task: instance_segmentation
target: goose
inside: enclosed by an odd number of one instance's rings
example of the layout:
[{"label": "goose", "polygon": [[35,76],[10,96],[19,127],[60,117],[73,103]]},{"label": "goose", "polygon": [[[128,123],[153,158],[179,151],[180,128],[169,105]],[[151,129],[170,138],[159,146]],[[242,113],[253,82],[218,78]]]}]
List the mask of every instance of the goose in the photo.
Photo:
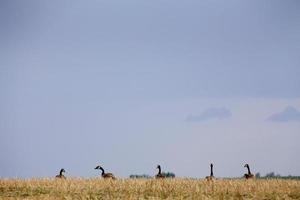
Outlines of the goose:
[{"label": "goose", "polygon": [[159,165],[157,165],[157,169],[159,170],[157,176],[156,174],[155,178],[166,178],[166,176],[165,175],[161,173],[161,166]]},{"label": "goose", "polygon": [[60,171],[59,175],[56,175],[56,178],[60,178],[65,179],[67,178],[62,174],[66,171],[62,168]]},{"label": "goose", "polygon": [[211,181],[215,179],[214,175],[213,174],[213,165],[211,162],[210,166],[211,170],[210,168],[210,176],[206,176],[206,180],[209,181]]},{"label": "goose", "polygon": [[255,176],[251,173],[250,168],[248,164],[245,164],[244,167],[246,167],[248,169],[248,173],[243,175],[245,176],[244,177],[247,179],[255,178],[253,177]]},{"label": "goose", "polygon": [[116,179],[114,175],[111,173],[105,173],[104,169],[100,166],[98,166],[93,169],[100,169],[102,172],[101,176],[106,179],[108,178],[115,179]]}]

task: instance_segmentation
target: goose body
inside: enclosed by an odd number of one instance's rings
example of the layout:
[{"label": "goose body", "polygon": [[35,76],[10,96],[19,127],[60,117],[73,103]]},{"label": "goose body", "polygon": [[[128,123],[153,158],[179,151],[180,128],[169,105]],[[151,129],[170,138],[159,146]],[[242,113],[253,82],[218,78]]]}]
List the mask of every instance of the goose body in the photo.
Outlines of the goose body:
[{"label": "goose body", "polygon": [[213,174],[213,165],[211,162],[210,166],[211,170],[210,171],[210,176],[206,176],[206,180],[209,181],[211,181],[215,179],[214,175]]},{"label": "goose body", "polygon": [[98,167],[95,167],[95,169],[98,169],[102,171],[101,176],[106,179],[112,178],[110,179],[116,179],[114,175],[111,173],[105,173],[104,169],[100,166],[96,166]]},{"label": "goose body", "polygon": [[250,179],[255,178],[254,174],[251,173],[250,168],[248,164],[245,164],[244,168],[245,167],[246,167],[248,171],[248,173],[246,174],[244,174],[244,176],[246,179]]},{"label": "goose body", "polygon": [[165,175],[161,173],[161,167],[159,164],[157,167],[158,171],[159,170],[157,175],[154,177],[158,179],[165,178],[167,177]]},{"label": "goose body", "polygon": [[56,174],[56,178],[66,179],[66,177],[62,174],[66,171],[62,168],[60,171],[60,172],[57,176]]},{"label": "goose body", "polygon": [[254,178],[254,175],[252,174],[244,174],[244,176],[246,179],[250,179]]}]

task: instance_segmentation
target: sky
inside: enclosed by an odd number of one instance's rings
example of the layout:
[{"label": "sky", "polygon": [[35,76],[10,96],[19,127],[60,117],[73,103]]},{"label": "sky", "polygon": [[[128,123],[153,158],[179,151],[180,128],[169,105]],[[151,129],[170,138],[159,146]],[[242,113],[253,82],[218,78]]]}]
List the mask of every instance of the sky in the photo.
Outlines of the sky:
[{"label": "sky", "polygon": [[161,165],[163,171],[175,172],[176,176],[201,178],[209,174],[209,164],[214,163],[215,177],[240,177],[246,172],[243,164],[248,163],[254,173],[259,172],[263,175],[271,171],[284,175],[300,175],[300,55],[300,2],[296,0],[272,1],[249,0],[245,1],[197,0],[180,1],[164,0],[143,1],[139,0],[119,1],[115,0],[105,1],[54,0],[50,1],[28,0],[1,0],[0,8],[0,177],[54,177],[62,167],[66,169],[66,176],[96,177],[101,174],[93,168],[100,164],[107,172],[112,172],[118,177],[127,177],[131,174],[144,174],[155,175],[157,163]]}]

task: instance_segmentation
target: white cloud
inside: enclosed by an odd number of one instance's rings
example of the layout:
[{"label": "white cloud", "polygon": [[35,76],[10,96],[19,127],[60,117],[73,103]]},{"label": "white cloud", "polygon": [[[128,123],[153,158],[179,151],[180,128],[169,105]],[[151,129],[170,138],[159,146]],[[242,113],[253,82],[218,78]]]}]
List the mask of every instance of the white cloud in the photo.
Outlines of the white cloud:
[{"label": "white cloud", "polygon": [[272,115],[267,119],[268,121],[279,122],[297,121],[300,121],[300,111],[296,109],[297,108],[291,106],[287,106],[283,111],[276,113]]},{"label": "white cloud", "polygon": [[231,113],[229,109],[222,107],[220,108],[209,108],[205,110],[201,113],[197,115],[189,115],[186,119],[186,121],[191,122],[195,122],[208,120],[213,119],[223,119],[231,117]]}]

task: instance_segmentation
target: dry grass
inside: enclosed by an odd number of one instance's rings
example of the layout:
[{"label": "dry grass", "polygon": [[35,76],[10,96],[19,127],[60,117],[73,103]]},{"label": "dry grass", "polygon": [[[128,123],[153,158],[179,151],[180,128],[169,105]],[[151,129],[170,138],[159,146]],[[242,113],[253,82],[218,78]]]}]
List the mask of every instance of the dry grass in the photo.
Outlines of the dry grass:
[{"label": "dry grass", "polygon": [[4,179],[0,180],[0,199],[88,199],[255,199],[259,200],[268,199],[300,199],[300,181],[294,180],[245,180],[241,179],[227,180],[217,180],[213,182],[209,182],[199,179],[187,179],[179,178],[162,180],[148,179],[132,179],[104,180],[100,178],[85,179],[75,178],[64,180],[58,180],[50,178],[48,179],[30,179],[26,180],[18,179]]}]

